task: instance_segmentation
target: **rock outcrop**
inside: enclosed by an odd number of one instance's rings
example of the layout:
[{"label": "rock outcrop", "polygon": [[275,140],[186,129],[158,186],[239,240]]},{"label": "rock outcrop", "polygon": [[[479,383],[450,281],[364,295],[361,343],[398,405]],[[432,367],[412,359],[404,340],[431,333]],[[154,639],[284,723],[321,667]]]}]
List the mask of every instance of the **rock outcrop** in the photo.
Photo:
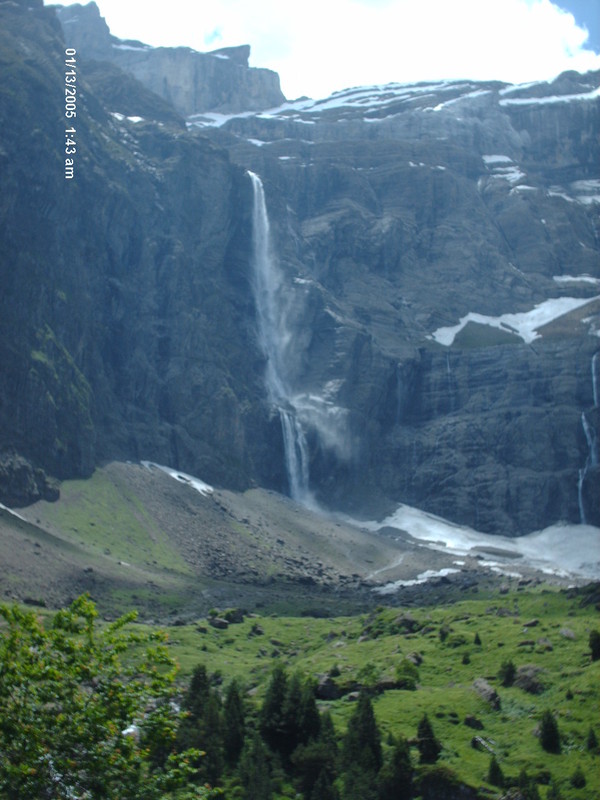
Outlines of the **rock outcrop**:
[{"label": "rock outcrop", "polygon": [[180,114],[187,116],[208,111],[228,113],[279,106],[285,99],[280,88],[278,75],[270,70],[249,67],[250,46],[246,45],[235,48],[224,48],[204,54],[187,47],[152,47],[137,41],[125,41],[113,37],[95,2],[85,5],[75,4],[60,8],[58,16],[62,24],[66,43],[77,50],[81,59],[109,62],[135,77],[142,85],[172,105]]}]

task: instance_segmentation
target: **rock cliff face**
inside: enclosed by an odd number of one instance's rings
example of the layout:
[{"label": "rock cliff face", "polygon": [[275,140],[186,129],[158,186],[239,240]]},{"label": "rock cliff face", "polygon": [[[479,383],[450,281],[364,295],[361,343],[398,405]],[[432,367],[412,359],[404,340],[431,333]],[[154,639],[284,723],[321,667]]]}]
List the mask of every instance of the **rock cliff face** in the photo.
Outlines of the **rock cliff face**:
[{"label": "rock cliff face", "polygon": [[76,4],[61,8],[57,13],[62,24],[67,45],[76,48],[83,59],[110,62],[133,76],[145,87],[171,104],[181,114],[187,116],[204,111],[234,112],[267,108],[277,106],[285,100],[280,88],[278,75],[270,70],[249,67],[250,46],[246,45],[235,48],[225,48],[208,53],[201,53],[186,47],[171,48],[163,47],[154,48],[137,41],[123,41],[113,37],[96,4],[92,1],[85,6]]},{"label": "rock cliff face", "polygon": [[336,459],[315,425],[308,424],[312,458],[311,471],[319,498],[357,511],[376,498],[395,498],[481,530],[517,533],[560,519],[599,523],[597,428],[597,362],[600,301],[598,203],[599,75],[564,75],[553,83],[524,87],[468,83],[375,87],[346,91],[324,101],[292,103],[275,113],[233,118],[211,133],[215,141],[228,141],[233,158],[264,176],[282,267],[289,276],[293,305],[304,309],[296,392],[320,396],[346,413],[346,436],[353,446],[350,459]]},{"label": "rock cliff face", "polygon": [[[218,485],[238,488],[254,484],[288,491],[290,452],[279,417],[294,420],[306,453],[310,491],[319,501],[355,513],[376,514],[405,502],[486,531],[517,535],[563,519],[600,524],[599,426],[600,232],[599,74],[565,74],[553,83],[522,87],[464,82],[357,88],[320,101],[285,103],[275,112],[237,115],[240,110],[271,107],[280,101],[247,66],[246,49],[212,55],[115,42],[93,4],[59,10],[60,22],[79,54],[76,176],[64,180],[64,154],[64,38],[53,10],[0,4],[1,30],[0,271],[0,498],[15,504],[56,490],[51,479],[87,475],[106,458],[147,459],[176,467]],[[275,297],[286,335],[285,397],[276,408],[267,389],[253,270],[253,189],[248,168],[262,178],[277,278]],[[227,70],[248,80],[227,90]],[[8,136],[17,106],[22,136]],[[206,61],[202,80],[190,76]]]}]

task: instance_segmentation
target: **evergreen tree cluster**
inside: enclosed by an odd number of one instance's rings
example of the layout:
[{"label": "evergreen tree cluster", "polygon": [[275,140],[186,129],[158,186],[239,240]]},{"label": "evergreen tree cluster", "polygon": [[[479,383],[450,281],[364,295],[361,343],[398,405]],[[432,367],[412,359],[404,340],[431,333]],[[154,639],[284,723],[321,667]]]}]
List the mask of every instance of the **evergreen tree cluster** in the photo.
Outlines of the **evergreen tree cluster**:
[{"label": "evergreen tree cluster", "polygon": [[[178,746],[182,749],[195,749],[204,753],[196,763],[198,783],[224,786],[228,797],[250,800],[268,800],[287,787],[305,800],[408,800],[415,795],[413,779],[414,771],[408,742],[402,738],[392,740],[385,752],[369,694],[365,691],[359,695],[345,734],[338,737],[329,713],[320,714],[316,703],[314,683],[297,673],[289,674],[283,665],[277,664],[274,668],[262,705],[258,708],[245,701],[240,687],[233,681],[224,693],[202,665],[196,667],[183,701],[183,709],[186,715],[178,730]],[[426,716],[416,732],[421,763],[432,763],[437,760],[441,747]]]}]

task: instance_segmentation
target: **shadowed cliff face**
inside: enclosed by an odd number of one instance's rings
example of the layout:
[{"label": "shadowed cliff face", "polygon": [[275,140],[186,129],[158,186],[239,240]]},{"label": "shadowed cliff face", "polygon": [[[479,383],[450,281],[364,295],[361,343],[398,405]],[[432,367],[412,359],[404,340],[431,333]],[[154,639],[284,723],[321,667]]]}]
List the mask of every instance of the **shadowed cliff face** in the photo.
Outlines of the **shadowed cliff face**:
[{"label": "shadowed cliff face", "polygon": [[[320,502],[358,514],[382,513],[403,501],[485,531],[514,534],[539,528],[561,519],[600,524],[598,457],[598,348],[600,275],[597,75],[564,75],[554,84],[529,87],[463,83],[358,88],[322,101],[288,104],[269,114],[217,117],[207,112],[186,130],[170,98],[156,96],[131,62],[80,62],[75,178],[64,180],[64,42],[53,11],[6,5],[0,9],[1,95],[0,308],[0,499],[15,505],[57,491],[51,479],[87,475],[104,459],[147,459],[172,466],[221,486],[241,488],[254,484],[289,491],[281,417],[291,413],[305,437],[311,494]],[[291,342],[285,348],[286,395],[275,408],[265,382],[268,353],[261,340],[253,280],[253,190],[247,168],[261,177],[278,279],[277,301]],[[115,42],[93,26],[75,29],[71,31],[97,60]],[[8,135],[17,103],[23,132],[18,141]],[[245,70],[237,54],[229,53],[231,64]],[[522,319],[539,305],[530,327]]]},{"label": "shadowed cliff face", "polygon": [[[78,78],[75,178],[64,180],[64,44],[49,12],[2,7],[3,100],[1,175],[3,189],[0,219],[2,307],[0,326],[2,377],[0,384],[0,446],[7,468],[2,485],[5,500],[25,502],[44,490],[44,482],[30,475],[14,483],[11,454],[17,453],[58,478],[90,474],[97,462],[107,457],[143,458],[182,465],[219,483],[246,486],[252,477],[278,486],[276,464],[280,435],[276,424],[273,443],[267,409],[262,405],[261,354],[252,344],[254,310],[248,287],[247,251],[250,234],[251,192],[241,170],[230,164],[226,153],[200,136],[183,133],[178,123],[132,123],[109,114],[89,84],[95,73],[81,69]],[[18,106],[22,132],[18,138],[9,135]]]}]

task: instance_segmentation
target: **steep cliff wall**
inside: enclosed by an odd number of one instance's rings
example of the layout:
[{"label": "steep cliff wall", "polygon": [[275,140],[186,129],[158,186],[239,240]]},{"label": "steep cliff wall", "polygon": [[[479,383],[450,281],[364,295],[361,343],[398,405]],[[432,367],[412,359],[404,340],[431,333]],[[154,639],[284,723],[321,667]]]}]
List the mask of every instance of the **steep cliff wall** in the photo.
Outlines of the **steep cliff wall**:
[{"label": "steep cliff wall", "polygon": [[[199,135],[187,135],[178,124],[134,122],[110,114],[97,99],[84,69],[78,74],[77,119],[64,120],[64,44],[50,14],[6,4],[0,8],[3,61],[0,178],[3,188],[0,212],[0,362],[0,450],[3,454],[2,496],[11,502],[29,500],[46,485],[20,462],[16,471],[14,453],[59,478],[88,475],[102,458],[146,458],[180,465],[217,482],[243,486],[253,478],[275,482],[264,449],[269,438],[267,413],[261,404],[260,353],[250,345],[253,314],[246,273],[251,193],[240,169],[229,164],[227,153]],[[75,127],[74,178],[65,180],[65,127]],[[19,137],[9,134],[19,118]]]},{"label": "steep cliff wall", "polygon": [[91,2],[86,5],[75,4],[61,8],[58,13],[64,32],[66,44],[76,48],[81,58],[111,63],[134,76],[145,87],[170,103],[180,113],[186,116],[205,111],[232,112],[261,109],[280,105],[285,99],[280,88],[278,75],[270,70],[248,67],[250,48],[247,44],[236,48],[226,48],[208,53],[201,53],[186,47],[152,47],[136,41],[122,41],[112,36],[95,3]]}]

